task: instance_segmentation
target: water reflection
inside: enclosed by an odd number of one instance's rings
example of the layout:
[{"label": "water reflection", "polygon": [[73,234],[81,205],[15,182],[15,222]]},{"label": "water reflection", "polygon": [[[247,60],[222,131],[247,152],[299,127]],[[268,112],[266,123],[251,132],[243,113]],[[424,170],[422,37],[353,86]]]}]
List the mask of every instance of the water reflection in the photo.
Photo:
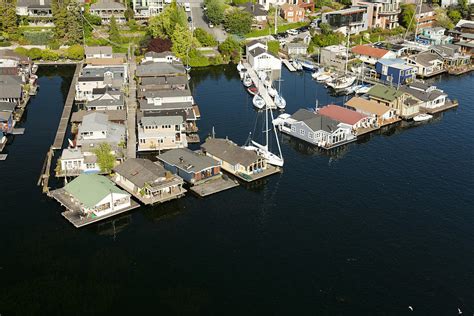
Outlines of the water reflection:
[{"label": "water reflection", "polygon": [[112,218],[114,219],[99,222],[97,225],[93,225],[88,228],[89,230],[97,233],[100,235],[113,237],[114,240],[120,232],[124,231],[127,226],[131,224],[132,220],[132,216],[129,214],[120,216]]}]

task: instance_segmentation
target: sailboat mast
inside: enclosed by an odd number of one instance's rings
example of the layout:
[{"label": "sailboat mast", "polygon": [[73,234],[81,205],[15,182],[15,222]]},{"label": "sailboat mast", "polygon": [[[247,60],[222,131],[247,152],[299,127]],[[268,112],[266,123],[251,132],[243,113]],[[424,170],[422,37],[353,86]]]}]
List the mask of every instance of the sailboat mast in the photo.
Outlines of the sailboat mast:
[{"label": "sailboat mast", "polygon": [[345,76],[347,74],[348,60],[348,54],[349,40],[350,34],[348,32],[347,40],[346,51],[346,55],[345,70],[345,74],[344,72]]},{"label": "sailboat mast", "polygon": [[265,108],[265,117],[266,115],[265,122],[265,133],[266,141],[265,145],[268,150],[269,141],[268,124],[268,106],[266,103]]}]

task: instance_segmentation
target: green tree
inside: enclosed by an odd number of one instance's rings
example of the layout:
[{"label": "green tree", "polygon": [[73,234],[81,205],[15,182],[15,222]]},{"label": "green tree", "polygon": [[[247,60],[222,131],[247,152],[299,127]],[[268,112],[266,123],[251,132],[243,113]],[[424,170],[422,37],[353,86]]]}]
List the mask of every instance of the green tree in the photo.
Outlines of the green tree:
[{"label": "green tree", "polygon": [[84,49],[82,45],[77,44],[69,47],[66,52],[66,57],[73,60],[79,60],[83,59],[84,55]]},{"label": "green tree", "polygon": [[41,57],[43,60],[54,61],[58,60],[59,58],[59,54],[51,50],[47,49],[41,52]]},{"label": "green tree", "polygon": [[200,28],[196,28],[195,32],[194,30],[194,35],[201,45],[205,47],[209,47],[216,46],[217,44],[217,42],[213,36],[205,31],[204,29]]},{"label": "green tree", "polygon": [[469,9],[468,1],[466,0],[458,0],[458,5],[461,12],[463,16],[467,16]]},{"label": "green tree", "polygon": [[177,5],[175,0],[173,0],[171,4],[166,7],[162,13],[153,17],[149,19],[148,27],[148,31],[152,37],[170,38],[174,32],[177,25],[179,25],[183,27],[187,27],[187,21],[186,14],[183,8]]},{"label": "green tree", "polygon": [[350,6],[352,3],[352,1],[350,0],[340,0],[339,2],[344,5],[346,6]]},{"label": "green tree", "polygon": [[401,10],[400,17],[401,15],[400,23],[402,26],[409,30],[413,30],[415,29],[416,21],[414,21],[415,9],[415,5],[411,4],[402,4],[401,6]]},{"label": "green tree", "polygon": [[110,41],[117,43],[120,41],[120,35],[116,20],[114,16],[112,14],[111,20],[110,18],[109,30],[108,32]]},{"label": "green tree", "polygon": [[16,47],[14,51],[18,54],[24,56],[28,56],[28,54],[29,50],[23,47]]},{"label": "green tree", "polygon": [[312,50],[315,46],[320,47],[324,47],[328,46],[341,44],[345,40],[345,36],[341,33],[337,32],[329,32],[331,33],[318,35],[313,36],[310,46]]},{"label": "green tree", "polygon": [[224,61],[228,61],[233,60],[231,61],[237,62],[239,61],[241,56],[240,52],[241,48],[240,43],[235,40],[232,36],[228,36],[225,41],[221,43],[218,47],[219,50],[222,56]]},{"label": "green tree", "polygon": [[[199,46],[197,41],[192,35],[191,31],[186,27],[180,26],[182,25],[177,24],[175,30],[171,36],[172,46],[172,51],[178,58],[185,59],[189,57],[189,52]],[[190,61],[186,60],[187,64]]]},{"label": "green tree", "polygon": [[251,26],[253,22],[253,16],[249,13],[235,8],[228,11],[225,16],[224,23],[225,27],[231,33],[239,35],[243,35],[249,33],[251,30]]},{"label": "green tree", "polygon": [[18,27],[18,18],[16,14],[16,0],[0,0],[0,8],[1,6],[0,13],[1,13],[0,20],[1,30],[6,38],[16,38]]},{"label": "green tree", "polygon": [[322,8],[323,6],[327,6],[327,7],[331,6],[332,2],[331,0],[315,0],[315,7],[318,8]]},{"label": "green tree", "polygon": [[436,11],[436,25],[447,29],[451,29],[455,27],[454,26],[453,22],[448,16],[446,13],[446,10],[442,9],[443,8],[438,8]]},{"label": "green tree", "polygon": [[134,13],[133,8],[132,10],[129,6],[125,12],[124,11],[124,16],[127,21],[132,20],[130,19],[134,19]]},{"label": "green tree", "polygon": [[56,39],[62,43],[65,42],[66,35],[68,30],[68,23],[67,0],[52,0],[51,5],[52,9],[53,19],[55,26],[54,31]]},{"label": "green tree", "polygon": [[332,33],[332,29],[330,25],[327,23],[320,23],[319,27],[321,31],[321,34],[326,35]]},{"label": "green tree", "polygon": [[97,157],[97,161],[101,171],[106,173],[110,173],[112,170],[115,164],[115,157],[112,153],[112,151],[111,146],[107,143],[101,143],[94,151],[94,152]]},{"label": "green tree", "polygon": [[220,0],[207,0],[206,3],[207,10],[206,13],[208,20],[214,24],[219,24],[223,21],[224,17],[224,3]]},{"label": "green tree", "polygon": [[451,8],[448,12],[448,16],[454,24],[457,24],[459,20],[463,19],[461,14],[458,10],[452,9]]},{"label": "green tree", "polygon": [[83,26],[82,28],[83,23],[81,13],[81,8],[76,0],[69,0],[67,6],[67,31],[66,35],[64,39],[67,44],[71,45],[78,44],[82,43],[83,39]]},{"label": "green tree", "polygon": [[37,60],[41,58],[42,57],[42,53],[41,49],[37,48],[31,48],[28,52],[28,57],[29,57],[33,60]]}]

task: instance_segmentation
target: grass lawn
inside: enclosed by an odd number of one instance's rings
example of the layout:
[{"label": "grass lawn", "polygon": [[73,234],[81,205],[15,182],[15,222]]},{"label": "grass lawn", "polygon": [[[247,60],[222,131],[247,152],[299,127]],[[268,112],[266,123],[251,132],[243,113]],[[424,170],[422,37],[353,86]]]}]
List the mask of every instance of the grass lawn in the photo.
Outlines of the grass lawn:
[{"label": "grass lawn", "polygon": [[[309,24],[309,22],[296,22],[298,23],[293,23],[281,25],[277,27],[277,33],[285,32],[290,29],[298,28]],[[269,33],[270,27],[269,29],[268,27],[260,30],[254,30],[244,36],[247,38],[258,37],[262,36],[266,36],[270,34],[274,34],[273,31],[274,28],[271,28],[271,30]]]}]

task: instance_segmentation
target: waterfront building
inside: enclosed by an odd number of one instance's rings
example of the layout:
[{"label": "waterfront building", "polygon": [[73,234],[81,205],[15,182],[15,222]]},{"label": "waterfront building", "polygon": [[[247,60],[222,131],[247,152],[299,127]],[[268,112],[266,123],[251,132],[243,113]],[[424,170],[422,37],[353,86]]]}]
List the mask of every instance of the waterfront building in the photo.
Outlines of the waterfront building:
[{"label": "waterfront building", "polygon": [[368,128],[372,128],[376,125],[376,120],[372,117],[337,105],[332,104],[317,109],[317,114],[327,117],[331,119],[351,126],[353,133],[357,134],[360,129]]},{"label": "waterfront building", "polygon": [[208,138],[201,146],[204,153],[218,162],[222,169],[246,181],[251,181],[256,179],[260,174],[265,176],[267,168],[270,168],[265,159],[261,156],[257,155],[255,151],[244,149],[228,139]]},{"label": "waterfront building", "polygon": [[155,116],[144,116],[139,119],[138,130],[138,151],[157,151],[170,149],[187,147],[186,126],[182,116],[161,116],[158,114]]},{"label": "waterfront building", "polygon": [[[110,89],[107,87],[103,88],[93,89],[93,93],[92,100],[86,102],[84,106],[88,111],[93,110],[123,110],[125,105],[124,102],[124,96],[122,92],[116,89]],[[100,90],[104,93],[96,97],[94,97]]]},{"label": "waterfront building", "polygon": [[280,131],[309,143],[325,149],[330,149],[356,140],[356,136],[352,129],[352,125],[337,121],[327,116],[304,109],[300,109],[292,115],[285,114],[279,117],[276,122]]},{"label": "waterfront building", "polygon": [[320,50],[320,62],[322,66],[327,67],[332,67],[338,69],[336,70],[344,71],[346,65],[347,55],[347,48],[343,45],[331,45],[333,46],[322,47]]},{"label": "waterfront building", "polygon": [[51,4],[52,0],[18,0],[16,3],[16,14],[27,19],[29,23],[36,25],[49,26],[54,25],[53,20],[53,14]]},{"label": "waterfront building", "polygon": [[214,159],[204,154],[193,151],[187,148],[183,148],[181,149],[176,149],[170,150],[157,156],[158,160],[162,163],[165,169],[179,176],[189,183],[193,185],[221,176],[220,164]]},{"label": "waterfront building", "polygon": [[445,34],[446,29],[441,27],[429,27],[422,29],[422,33],[418,35],[417,40],[419,42],[426,45],[441,45],[448,44],[452,43],[453,39],[453,37],[446,35]]},{"label": "waterfront building", "polygon": [[102,21],[102,24],[109,24],[113,15],[117,22],[118,23],[126,23],[125,15],[126,7],[122,3],[111,0],[99,0],[96,2],[91,4],[90,9],[90,13],[100,17]]},{"label": "waterfront building", "polygon": [[1,131],[6,134],[11,133],[14,127],[15,123],[14,119],[13,118],[13,113],[11,112],[5,111],[1,111],[0,114],[0,131]]},{"label": "waterfront building", "polygon": [[64,186],[64,190],[66,194],[71,200],[72,203],[78,205],[84,216],[93,216],[100,217],[109,213],[125,209],[131,207],[130,194],[120,189],[110,180],[104,176],[93,174],[82,174]]},{"label": "waterfront building", "polygon": [[86,59],[104,59],[104,58],[108,59],[112,59],[113,57],[113,50],[111,46],[86,46],[84,49]]},{"label": "waterfront building", "polygon": [[56,176],[60,177],[63,176],[76,176],[82,173],[100,173],[100,168],[97,162],[97,158],[95,154],[88,152],[83,153],[80,148],[66,148],[68,149],[63,149],[60,157],[58,162],[59,162],[60,169],[56,169]]},{"label": "waterfront building", "polygon": [[22,79],[20,76],[12,75],[0,75],[0,102],[11,102],[19,105],[23,99],[23,94]]},{"label": "waterfront building", "polygon": [[382,81],[386,82],[387,84],[391,84],[398,85],[413,81],[416,76],[416,72],[414,66],[410,65],[407,65],[405,60],[401,59],[380,59],[376,64],[376,71]]},{"label": "waterfront building", "polygon": [[70,123],[77,125],[82,124],[83,119],[86,115],[97,112],[103,114],[107,115],[107,118],[109,122],[120,124],[125,124],[126,118],[127,118],[127,114],[126,110],[122,109],[124,110],[87,110],[89,111],[84,110],[80,110],[72,113],[70,121],[72,122]]},{"label": "waterfront building", "polygon": [[139,21],[147,20],[148,18],[156,15],[162,12],[165,4],[172,2],[169,0],[132,0],[132,4],[134,12],[135,13],[134,18]]},{"label": "waterfront building", "polygon": [[[453,44],[445,44],[443,45],[435,45],[430,48],[430,52],[437,54],[441,58],[444,63],[444,67],[449,69],[450,68],[460,67],[467,66],[471,65],[471,56],[467,54],[462,53],[461,47],[457,45]],[[474,33],[473,36],[474,39]]]},{"label": "waterfront building", "polygon": [[400,87],[400,90],[404,92],[421,101],[420,107],[428,110],[432,110],[441,107],[445,105],[447,100],[447,95],[444,91],[439,89],[435,86],[429,85],[418,81],[410,83],[405,86]]},{"label": "waterfront building", "polygon": [[427,3],[422,3],[420,9],[415,9],[416,13],[415,12],[415,17],[418,29],[430,28],[434,26],[436,21],[436,13],[434,7]]},{"label": "waterfront building", "polygon": [[397,121],[396,111],[392,108],[378,102],[360,97],[354,97],[350,99],[345,103],[347,107],[365,115],[370,116],[375,119],[378,126],[386,125]]},{"label": "waterfront building", "polygon": [[188,88],[188,79],[184,76],[163,76],[161,77],[145,77],[140,80],[140,84],[139,89],[142,91],[147,91],[152,90],[150,91],[161,90],[173,90],[175,89],[180,90],[184,90]]},{"label": "waterfront building", "polygon": [[303,56],[307,55],[308,44],[307,44],[303,42],[290,42],[292,43],[287,43],[285,46],[286,54],[287,52],[288,56]]},{"label": "waterfront building", "polygon": [[152,62],[155,63],[176,63],[180,62],[179,58],[176,57],[172,52],[166,51],[158,53],[152,51],[150,52],[145,53],[144,57],[142,61],[142,64],[147,64]]},{"label": "waterfront building", "polygon": [[352,3],[353,6],[365,7],[367,11],[367,19],[368,23],[367,27],[369,28],[393,29],[399,26],[398,20],[398,16],[400,13],[400,0],[353,0]]},{"label": "waterfront building", "polygon": [[280,74],[282,65],[281,59],[279,57],[268,51],[267,45],[259,41],[255,40],[246,44],[246,51],[247,61],[255,72],[261,71],[275,73]]},{"label": "waterfront building", "polygon": [[367,30],[368,29],[368,25],[367,8],[360,6],[354,6],[349,8],[335,11],[327,12],[322,14],[321,21],[328,24],[332,27],[334,31],[342,33],[345,35],[354,35]]},{"label": "waterfront building", "polygon": [[122,66],[100,67],[90,66],[84,67],[78,78],[76,85],[76,101],[89,101],[93,100],[93,90],[99,88],[109,88],[122,89],[128,81],[126,67]]},{"label": "waterfront building", "polygon": [[369,90],[368,95],[370,99],[379,103],[387,106],[394,109],[396,112],[396,114],[405,119],[411,118],[419,113],[420,101],[410,96],[406,93],[399,89],[392,87],[376,84]]},{"label": "waterfront building", "polygon": [[379,48],[374,47],[370,45],[357,45],[352,48],[351,51],[355,56],[357,58],[367,64],[374,65],[381,59],[392,59],[396,58],[396,54],[393,52],[385,49]]},{"label": "waterfront building", "polygon": [[445,72],[444,63],[441,59],[437,54],[427,51],[425,52],[421,52],[415,55],[407,57],[407,63],[414,66],[416,71],[417,76],[424,78],[425,77],[429,77]]},{"label": "waterfront building", "polygon": [[0,101],[0,112],[8,112],[13,113],[17,105],[15,102]]},{"label": "waterfront building", "polygon": [[150,204],[161,203],[169,200],[178,198],[184,195],[186,191],[183,187],[183,179],[164,169],[161,165],[154,163],[147,159],[135,158],[130,158],[114,168],[115,174],[113,178],[116,184],[124,189],[145,204]]},{"label": "waterfront building", "polygon": [[138,77],[141,79],[145,77],[161,77],[182,76],[186,76],[186,72],[183,64],[176,62],[171,63],[167,62],[161,62],[145,61],[137,66],[136,75]]},{"label": "waterfront building", "polygon": [[113,123],[108,120],[108,115],[98,112],[94,112],[84,116],[82,123],[79,127],[76,139],[77,146],[82,147],[82,152],[89,152],[93,153],[95,149],[102,143],[106,143],[110,145],[112,150],[112,153],[120,160],[123,156],[122,150],[124,146],[126,138],[126,129],[125,125]]},{"label": "waterfront building", "polygon": [[286,3],[281,6],[280,13],[281,17],[287,21],[287,22],[292,23],[304,21],[305,17],[305,9],[295,4]]}]

